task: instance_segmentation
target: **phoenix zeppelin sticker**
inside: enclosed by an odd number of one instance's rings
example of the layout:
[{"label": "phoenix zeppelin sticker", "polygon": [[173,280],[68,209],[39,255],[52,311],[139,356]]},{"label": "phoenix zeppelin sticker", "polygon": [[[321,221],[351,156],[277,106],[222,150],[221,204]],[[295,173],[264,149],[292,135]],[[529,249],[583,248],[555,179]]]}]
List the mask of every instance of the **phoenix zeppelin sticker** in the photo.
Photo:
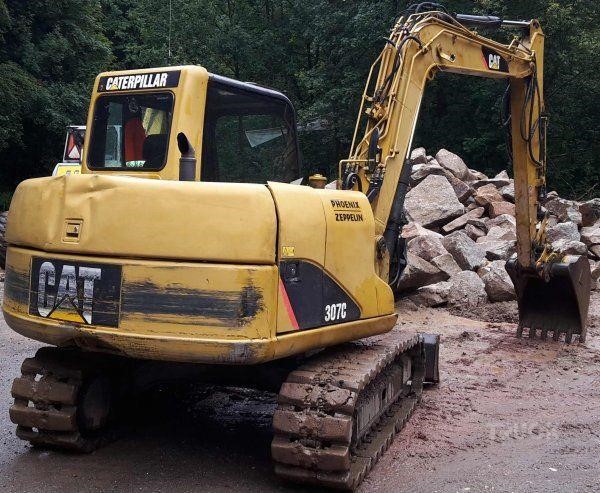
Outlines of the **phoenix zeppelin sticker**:
[{"label": "phoenix zeppelin sticker", "polygon": [[165,88],[178,87],[180,76],[180,71],[164,71],[162,72],[154,72],[138,74],[133,74],[109,76],[104,76],[99,79],[98,92],[110,92],[130,90]]},{"label": "phoenix zeppelin sticker", "polygon": [[30,285],[29,314],[36,316],[88,325],[98,325],[114,327],[118,327],[119,315],[121,274],[121,267],[112,265],[79,263],[35,257],[32,261]]},{"label": "phoenix zeppelin sticker", "polygon": [[330,200],[335,216],[335,220],[339,222],[360,222],[364,221],[363,214],[358,201],[342,200]]}]

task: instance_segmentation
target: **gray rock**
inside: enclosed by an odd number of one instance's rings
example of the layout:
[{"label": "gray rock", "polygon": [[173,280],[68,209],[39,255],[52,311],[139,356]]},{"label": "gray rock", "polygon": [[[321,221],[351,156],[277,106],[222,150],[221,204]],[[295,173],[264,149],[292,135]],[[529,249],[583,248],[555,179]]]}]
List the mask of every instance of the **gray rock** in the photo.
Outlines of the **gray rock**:
[{"label": "gray rock", "polygon": [[410,296],[410,300],[416,304],[422,306],[433,307],[440,306],[446,303],[450,288],[450,283],[446,281],[441,282],[419,288],[414,295]]},{"label": "gray rock", "polygon": [[491,179],[487,179],[471,181],[469,183],[473,188],[478,189],[489,185],[494,186],[497,190],[503,188],[511,183],[510,179],[499,179],[493,178]]},{"label": "gray rock", "polygon": [[497,174],[494,178],[496,180],[506,180],[510,181],[511,180],[506,170],[503,170]]},{"label": "gray rock", "polygon": [[505,268],[505,261],[501,260],[495,260],[480,268],[477,272],[480,277],[483,281],[485,285],[485,290],[491,302],[509,301],[517,299],[513,284]]},{"label": "gray rock", "polygon": [[427,261],[431,261],[434,258],[448,253],[442,244],[441,239],[430,235],[422,235],[414,238],[409,241],[407,247],[408,251],[421,258]]},{"label": "gray rock", "polygon": [[464,270],[474,270],[480,267],[485,263],[486,255],[484,248],[477,244],[462,231],[456,231],[442,239],[442,243],[448,252],[451,253],[458,265]]},{"label": "gray rock", "polygon": [[469,169],[470,179],[471,181],[484,180],[488,180],[489,178],[488,176],[481,172],[473,169]]},{"label": "gray rock", "polygon": [[463,181],[451,174],[448,171],[445,175],[452,187],[459,201],[464,204],[467,203],[468,199],[474,194],[474,189],[468,185]]},{"label": "gray rock", "polygon": [[593,245],[588,248],[589,253],[588,254],[589,256],[600,260],[600,245]]},{"label": "gray rock", "polygon": [[461,158],[457,155],[445,149],[440,149],[436,155],[435,158],[441,166],[449,170],[453,175],[462,180],[467,180],[470,176],[469,169]]},{"label": "gray rock", "polygon": [[559,223],[553,226],[547,228],[547,237],[548,241],[552,243],[559,240],[576,241],[578,242],[581,239],[579,231],[576,224],[569,222],[565,222],[563,223]]},{"label": "gray rock", "polygon": [[435,266],[423,259],[409,252],[407,254],[407,265],[400,279],[398,287],[401,290],[416,288],[446,280],[449,279],[447,275]]},{"label": "gray rock", "polygon": [[495,241],[499,240],[508,241],[513,241],[517,239],[516,234],[516,229],[506,226],[494,226],[490,227],[486,236],[477,239],[476,242],[480,243],[488,241]]},{"label": "gray rock", "polygon": [[595,198],[583,203],[579,207],[579,211],[582,216],[582,225],[587,227],[593,225],[600,220],[600,198]]},{"label": "gray rock", "polygon": [[512,203],[516,202],[515,201],[515,193],[514,182],[510,181],[512,182],[501,188],[499,191],[503,198],[508,201]]},{"label": "gray rock", "polygon": [[558,198],[546,202],[545,207],[548,212],[558,218],[559,222],[564,222],[571,221],[578,225],[582,225],[582,215],[579,211],[579,207],[576,202]]},{"label": "gray rock", "polygon": [[450,277],[455,274],[462,271],[462,270],[455,260],[453,256],[449,253],[444,254],[439,256],[432,259],[431,263],[439,269]]},{"label": "gray rock", "polygon": [[410,158],[413,164],[427,163],[428,162],[427,158],[427,154],[425,148],[421,147],[418,148],[414,149],[413,149],[411,153]]},{"label": "gray rock", "polygon": [[463,271],[452,276],[449,281],[450,287],[447,297],[448,304],[458,306],[475,306],[486,303],[488,299],[483,280],[474,272],[468,271]]},{"label": "gray rock", "polygon": [[492,202],[502,202],[503,199],[498,190],[493,184],[487,184],[476,189],[474,196],[475,202],[479,205],[485,207],[489,206]]},{"label": "gray rock", "polygon": [[453,219],[463,214],[464,210],[464,206],[459,202],[451,185],[445,177],[436,175],[429,175],[420,183],[409,191],[406,196],[405,207],[407,217],[412,221],[417,222],[426,227],[435,227],[444,224]]},{"label": "gray rock", "polygon": [[566,239],[561,239],[551,243],[553,250],[562,254],[567,255],[586,255],[588,250],[585,244],[579,241],[573,241]]},{"label": "gray rock", "polygon": [[515,204],[502,200],[504,201],[498,202],[492,202],[489,206],[489,214],[490,218],[494,218],[504,214],[509,215],[516,216],[516,209]]},{"label": "gray rock", "polygon": [[600,244],[600,221],[594,225],[587,227],[583,227],[581,231],[581,241],[587,245],[588,247],[592,245]]},{"label": "gray rock", "polygon": [[479,218],[475,219],[469,219],[468,224],[473,226],[483,231],[485,236],[488,229],[487,223],[489,222],[489,218]]},{"label": "gray rock", "polygon": [[516,240],[500,240],[488,239],[487,241],[479,242],[480,238],[477,244],[484,249],[486,258],[489,260],[508,260],[516,251]]},{"label": "gray rock", "polygon": [[488,230],[494,226],[498,226],[502,227],[506,229],[512,229],[516,230],[516,221],[515,217],[507,214],[505,214],[492,219],[489,219],[486,223]]},{"label": "gray rock", "polygon": [[438,164],[430,163],[420,164],[414,167],[411,176],[410,183],[412,187],[419,183],[428,176],[433,174],[438,175],[445,176],[445,169]]},{"label": "gray rock", "polygon": [[590,266],[592,282],[592,289],[595,290],[600,290],[600,262],[596,262],[592,260],[590,260]]},{"label": "gray rock", "polygon": [[425,235],[432,236],[437,238],[441,238],[444,236],[439,233],[433,231],[429,229],[425,228],[420,224],[415,222],[409,222],[408,224],[404,225],[401,234],[402,238],[409,240],[416,237]]},{"label": "gray rock", "polygon": [[485,211],[483,207],[478,207],[455,219],[449,223],[442,227],[442,231],[447,234],[458,229],[462,228],[472,219],[477,219],[482,217]]},{"label": "gray rock", "polygon": [[479,238],[482,237],[486,235],[485,231],[477,227],[472,224],[467,224],[464,229],[465,233],[472,239],[475,241]]}]

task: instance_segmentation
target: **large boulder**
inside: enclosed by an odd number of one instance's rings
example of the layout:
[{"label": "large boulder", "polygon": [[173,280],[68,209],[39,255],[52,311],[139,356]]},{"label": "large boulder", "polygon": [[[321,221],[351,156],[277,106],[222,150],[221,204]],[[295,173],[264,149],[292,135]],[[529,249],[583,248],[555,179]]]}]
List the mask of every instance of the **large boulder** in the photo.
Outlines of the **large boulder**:
[{"label": "large boulder", "polygon": [[479,243],[490,241],[504,240],[505,241],[513,241],[517,239],[516,234],[516,228],[513,228],[505,226],[491,226],[488,231],[487,235],[476,240]]},{"label": "large boulder", "polygon": [[427,155],[425,148],[421,147],[418,148],[414,149],[413,149],[411,153],[410,158],[413,164],[419,164],[426,163],[428,162]]},{"label": "large boulder", "polygon": [[436,175],[444,176],[447,171],[438,164],[432,162],[430,163],[419,164],[413,167],[411,176],[410,181],[411,186],[415,187],[414,186],[419,183],[428,176],[433,174]]},{"label": "large boulder", "polygon": [[446,280],[448,279],[448,275],[427,261],[409,252],[407,254],[407,265],[399,281],[398,287],[400,290],[404,290],[416,288]]},{"label": "large boulder", "polygon": [[489,180],[488,176],[481,172],[473,169],[469,169],[469,179],[472,181],[485,180]]},{"label": "large boulder", "polygon": [[447,300],[449,304],[457,306],[475,306],[486,303],[488,299],[483,280],[474,272],[468,271],[464,271],[452,276],[449,280],[450,288],[447,296]]},{"label": "large boulder", "polygon": [[600,221],[600,198],[595,198],[583,203],[579,207],[579,211],[582,216],[582,226],[591,226]]},{"label": "large boulder", "polygon": [[499,226],[507,229],[511,229],[516,230],[516,221],[515,217],[507,214],[503,214],[487,221],[486,223],[488,230],[495,226]]},{"label": "large boulder", "polygon": [[500,260],[495,260],[480,268],[477,272],[484,283],[486,292],[490,300],[494,302],[507,301],[516,300],[516,295],[512,281],[505,268],[506,261]]},{"label": "large boulder", "polygon": [[599,222],[592,226],[582,228],[581,233],[581,241],[588,246],[600,244],[600,222]]},{"label": "large boulder", "polygon": [[478,227],[470,223],[465,226],[464,230],[467,235],[472,239],[477,242],[477,239],[486,235],[485,230]]},{"label": "large boulder", "polygon": [[486,257],[485,250],[462,231],[456,231],[442,239],[442,244],[450,254],[451,253],[458,265],[464,270],[474,270],[480,267],[485,263]]},{"label": "large boulder", "polygon": [[505,201],[501,201],[499,202],[492,202],[489,206],[489,214],[490,218],[494,218],[505,214],[515,216],[516,212],[515,204]]},{"label": "large boulder", "polygon": [[577,225],[571,222],[565,222],[563,223],[559,223],[553,226],[547,228],[547,238],[550,243],[560,240],[576,241],[580,241],[580,234]]},{"label": "large boulder", "polygon": [[474,189],[461,180],[450,173],[446,171],[446,177],[451,185],[459,201],[464,204],[467,203],[468,199],[474,194]]},{"label": "large boulder", "polygon": [[589,256],[594,258],[600,260],[600,245],[593,245],[589,247],[588,248],[588,252]]},{"label": "large boulder", "polygon": [[588,250],[586,246],[583,242],[570,240],[566,239],[561,239],[551,243],[552,249],[556,252],[560,253],[564,255],[586,255]]},{"label": "large boulder", "polygon": [[515,202],[515,193],[514,182],[509,183],[509,184],[501,188],[500,188],[499,192],[505,200],[510,202],[513,203]]},{"label": "large boulder", "polygon": [[409,241],[407,246],[408,252],[409,252],[427,261],[431,261],[434,258],[448,253],[442,244],[441,239],[430,235],[422,235],[414,238]]},{"label": "large boulder", "polygon": [[471,176],[468,168],[462,159],[457,155],[445,149],[440,149],[436,155],[435,158],[440,165],[450,171],[453,175],[462,180],[468,180]]},{"label": "large boulder", "polygon": [[547,201],[544,206],[550,214],[557,217],[559,222],[573,222],[578,225],[582,225],[582,215],[579,211],[579,207],[577,202],[559,198],[555,198],[555,199]]},{"label": "large boulder", "polygon": [[476,189],[474,196],[475,201],[479,206],[488,207],[491,203],[496,202],[502,202],[503,199],[498,190],[493,184],[488,184]]},{"label": "large boulder", "polygon": [[591,277],[592,281],[591,286],[592,284],[592,290],[599,290],[600,288],[600,262],[596,262],[592,260],[590,260]]},{"label": "large boulder", "polygon": [[488,239],[485,241],[480,242],[481,238],[479,238],[477,244],[484,250],[486,258],[489,260],[508,260],[516,251],[516,240],[500,240]]},{"label": "large boulder", "polygon": [[479,207],[474,209],[473,209],[459,217],[447,224],[442,227],[442,231],[446,234],[466,226],[470,219],[477,219],[482,217],[485,211],[483,207]]},{"label": "large boulder", "polygon": [[440,306],[446,303],[450,288],[450,283],[446,281],[441,282],[419,288],[414,295],[410,296],[410,300],[414,302],[415,304],[423,306],[432,307]]},{"label": "large boulder", "polygon": [[453,256],[449,253],[444,254],[436,257],[431,260],[432,264],[450,277],[455,274],[462,271],[462,270],[455,260]]},{"label": "large boulder", "polygon": [[445,177],[436,175],[429,175],[420,183],[409,191],[406,196],[405,205],[406,216],[412,221],[417,222],[426,227],[437,227],[463,214],[464,210],[464,206],[459,202],[451,185]]},{"label": "large boulder", "polygon": [[409,222],[408,224],[404,225],[401,234],[402,238],[409,240],[418,236],[422,236],[426,235],[431,236],[438,238],[444,237],[439,233],[433,231],[429,229],[425,228],[420,224],[415,222]]}]

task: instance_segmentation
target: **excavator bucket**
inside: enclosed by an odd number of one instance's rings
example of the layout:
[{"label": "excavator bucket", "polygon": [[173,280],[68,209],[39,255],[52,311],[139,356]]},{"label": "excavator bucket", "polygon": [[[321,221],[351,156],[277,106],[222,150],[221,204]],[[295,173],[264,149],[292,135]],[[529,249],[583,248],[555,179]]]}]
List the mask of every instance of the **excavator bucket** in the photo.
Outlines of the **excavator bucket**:
[{"label": "excavator bucket", "polygon": [[519,324],[517,336],[521,337],[524,328],[528,328],[530,338],[534,338],[538,329],[542,339],[546,339],[551,331],[555,341],[559,340],[561,333],[565,333],[565,342],[570,343],[574,334],[579,334],[579,342],[584,342],[586,337],[586,325],[590,299],[591,279],[590,267],[587,258],[580,256],[566,256],[564,262],[553,263],[550,267],[548,279],[541,278],[536,271],[522,269],[515,258],[506,263],[506,269],[514,284],[517,296],[519,312]]}]

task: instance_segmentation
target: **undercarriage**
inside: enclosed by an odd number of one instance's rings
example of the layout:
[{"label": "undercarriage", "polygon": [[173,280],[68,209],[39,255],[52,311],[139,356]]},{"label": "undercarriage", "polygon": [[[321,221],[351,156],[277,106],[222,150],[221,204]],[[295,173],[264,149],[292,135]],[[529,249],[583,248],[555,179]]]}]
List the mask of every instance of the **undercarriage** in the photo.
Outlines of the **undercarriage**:
[{"label": "undercarriage", "polygon": [[[75,452],[88,453],[118,438],[126,411],[136,395],[159,383],[186,380],[209,385],[250,387],[279,392],[277,409],[274,414],[272,452],[276,473],[287,480],[343,489],[354,489],[364,478],[403,426],[420,400],[424,380],[437,381],[437,357],[439,339],[413,333],[392,333],[324,350],[310,357],[287,359],[250,367],[180,364],[130,359],[106,354],[85,352],[79,349],[45,347],[23,362],[21,376],[13,380],[12,393],[15,400],[10,410],[10,418],[17,426],[17,436],[35,446]],[[426,352],[430,355],[426,366]]]}]

